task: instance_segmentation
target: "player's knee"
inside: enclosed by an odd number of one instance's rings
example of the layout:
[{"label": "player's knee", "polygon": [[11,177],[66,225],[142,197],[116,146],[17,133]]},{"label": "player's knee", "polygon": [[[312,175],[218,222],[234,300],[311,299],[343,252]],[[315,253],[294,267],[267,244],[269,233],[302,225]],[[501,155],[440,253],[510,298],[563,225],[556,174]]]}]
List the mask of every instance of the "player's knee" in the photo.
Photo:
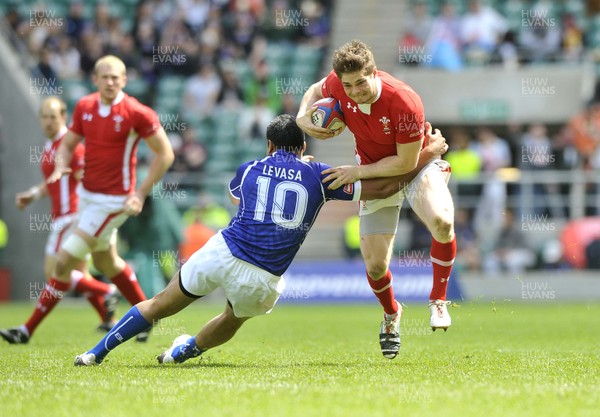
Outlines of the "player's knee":
[{"label": "player's knee", "polygon": [[245,317],[241,318],[237,317],[234,315],[234,316],[229,318],[227,322],[227,327],[232,330],[236,331],[242,326],[244,322],[251,318],[249,317]]},{"label": "player's knee", "polygon": [[136,305],[138,310],[147,321],[151,322],[153,326],[158,324],[159,320],[172,314],[169,310],[169,304],[164,302],[159,296],[160,292],[152,298],[141,302]]},{"label": "player's knee", "polygon": [[100,270],[100,271],[104,272],[108,264],[104,258],[98,257],[93,255],[93,260],[94,266]]},{"label": "player's knee", "polygon": [[374,280],[378,280],[384,276],[385,276],[387,272],[388,266],[385,261],[374,261],[366,263],[367,272],[370,278]]},{"label": "player's knee", "polygon": [[450,242],[452,240],[454,232],[454,225],[452,219],[448,216],[437,216],[434,220],[434,226],[432,232],[433,237],[439,242],[444,243]]},{"label": "player's knee", "polygon": [[59,257],[55,265],[54,271],[55,277],[59,278],[61,277],[70,278],[70,273],[72,268],[71,264],[68,259],[67,259],[63,257]]},{"label": "player's knee", "polygon": [[97,256],[93,256],[93,261],[95,266],[99,269],[105,274],[109,276],[113,275],[114,271],[118,270],[118,266],[116,261],[113,257],[105,255],[99,256],[95,255]]}]

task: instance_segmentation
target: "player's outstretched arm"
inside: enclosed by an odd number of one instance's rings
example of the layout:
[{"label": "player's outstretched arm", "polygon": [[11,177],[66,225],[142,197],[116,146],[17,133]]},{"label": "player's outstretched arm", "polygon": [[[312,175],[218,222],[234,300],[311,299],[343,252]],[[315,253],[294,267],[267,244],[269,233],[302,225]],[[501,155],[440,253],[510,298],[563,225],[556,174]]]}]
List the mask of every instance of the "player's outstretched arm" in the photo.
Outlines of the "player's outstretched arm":
[{"label": "player's outstretched arm", "polygon": [[[417,173],[431,160],[433,156],[438,157],[446,152],[448,148],[446,142],[438,128],[432,134],[432,128],[429,122],[426,122],[426,128],[424,141],[425,145],[418,155],[416,167],[407,173],[401,174],[401,176]],[[321,173],[328,175],[323,180],[324,183],[331,181],[328,187],[330,189],[336,189],[345,184],[351,184],[361,179],[372,178],[361,176],[360,169],[366,167],[374,166],[386,160],[391,160],[397,156],[393,156],[384,158],[376,163],[362,166],[343,166],[327,169]],[[386,175],[380,175],[379,178],[388,177],[396,177],[399,175],[391,175],[387,172]]]},{"label": "player's outstretched arm", "polygon": [[312,106],[317,100],[324,98],[321,92],[322,83],[326,80],[324,78],[310,86],[303,96],[299,108],[296,119],[296,122],[301,129],[307,134],[317,139],[328,139],[333,137],[335,133],[328,129],[315,126],[312,122],[312,113],[316,110]]},{"label": "player's outstretched arm", "polygon": [[362,179],[368,179],[386,177],[392,177],[406,174],[414,170],[418,166],[418,162],[422,141],[405,144],[396,144],[398,154],[386,157],[376,162],[370,164],[355,166],[348,165],[331,168],[322,172],[329,175],[326,178],[327,181],[333,181],[329,186],[330,189],[335,189],[345,184],[350,184]]},{"label": "player's outstretched arm", "polygon": [[154,157],[150,165],[147,176],[137,189],[133,195],[129,196],[125,203],[125,212],[129,215],[136,215],[140,213],[143,207],[143,202],[152,189],[153,185],[162,178],[165,173],[173,163],[174,157],[173,149],[163,128],[161,126],[153,135],[146,138],[146,142],[153,153]]},{"label": "player's outstretched arm", "polygon": [[69,129],[62,139],[55,156],[55,168],[51,175],[47,178],[46,183],[50,184],[56,182],[64,175],[71,173],[71,168],[69,167],[76,147],[84,138],[70,130]]},{"label": "player's outstretched arm", "polygon": [[415,169],[417,173],[433,159],[436,159],[440,157],[448,151],[448,146],[445,138],[437,127],[434,132],[430,123],[426,122],[425,136],[424,139],[424,145],[419,154],[419,158],[416,169]]},{"label": "player's outstretched arm", "polygon": [[45,182],[44,182],[32,187],[26,191],[22,192],[16,194],[16,203],[17,207],[21,210],[23,209],[32,202],[41,198],[47,195],[48,193],[47,187]]},{"label": "player's outstretched arm", "polygon": [[357,168],[357,174],[359,179],[375,178],[387,176],[403,175],[415,169],[418,163],[419,154],[422,146],[422,141],[417,141],[406,144],[396,144],[397,154],[389,156],[371,164],[362,165]]},{"label": "player's outstretched arm", "polygon": [[[445,153],[448,149],[445,139],[438,128],[433,133],[431,125],[427,121],[426,126],[425,146],[420,152],[417,167],[409,173],[397,176],[362,180],[361,196],[360,200],[367,200],[385,198],[392,195],[400,190],[414,179],[425,165],[427,165],[431,160],[436,159]],[[323,179],[324,183],[331,180],[331,174]],[[336,168],[323,171],[323,175],[336,169]],[[334,184],[335,180],[328,188],[335,189]],[[345,167],[337,167],[341,169],[354,167],[349,166]]]}]

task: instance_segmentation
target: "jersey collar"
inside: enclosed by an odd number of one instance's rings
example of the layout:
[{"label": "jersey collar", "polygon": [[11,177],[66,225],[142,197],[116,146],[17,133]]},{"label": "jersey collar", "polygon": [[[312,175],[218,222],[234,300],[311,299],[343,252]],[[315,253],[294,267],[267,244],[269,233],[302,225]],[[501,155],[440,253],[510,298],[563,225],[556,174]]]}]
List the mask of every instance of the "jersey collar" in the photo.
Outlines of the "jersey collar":
[{"label": "jersey collar", "polygon": [[357,104],[359,109],[364,113],[370,115],[371,111],[371,105],[377,101],[380,97],[382,92],[382,82],[379,76],[376,76],[377,95],[373,103],[361,104]]},{"label": "jersey collar", "polygon": [[59,139],[65,135],[68,130],[66,126],[63,125],[57,133],[52,139],[52,143],[53,142]]},{"label": "jersey collar", "polygon": [[[287,151],[283,149],[279,149],[270,154],[272,156],[276,154],[291,154],[297,156],[294,152],[290,151]],[[298,158],[300,159],[299,156]]]},{"label": "jersey collar", "polygon": [[120,91],[111,104],[111,106],[117,105],[118,104],[123,100],[124,96],[124,92],[122,91]]},{"label": "jersey collar", "polygon": [[99,115],[102,117],[106,117],[110,115],[111,109],[111,107],[118,104],[123,100],[124,96],[123,90],[122,92],[121,90],[112,102],[110,106],[108,105],[103,105],[100,96],[98,101],[99,105]]}]

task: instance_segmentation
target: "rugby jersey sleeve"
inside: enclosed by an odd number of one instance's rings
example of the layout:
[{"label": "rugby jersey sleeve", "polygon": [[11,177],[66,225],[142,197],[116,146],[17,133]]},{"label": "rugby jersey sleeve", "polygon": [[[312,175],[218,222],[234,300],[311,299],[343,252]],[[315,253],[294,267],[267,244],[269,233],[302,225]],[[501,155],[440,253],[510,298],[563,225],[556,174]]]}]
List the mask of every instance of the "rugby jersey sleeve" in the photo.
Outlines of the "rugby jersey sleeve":
[{"label": "rugby jersey sleeve", "polygon": [[241,165],[238,169],[234,178],[230,181],[229,186],[229,192],[232,197],[238,200],[241,199],[241,189],[242,181],[248,167],[256,161],[251,161],[253,162],[248,162]]},{"label": "rugby jersey sleeve", "polygon": [[160,123],[159,118],[156,112],[150,108],[144,105],[140,104],[136,112],[136,124],[135,129],[141,138],[145,139],[153,135],[158,131],[160,127]]},{"label": "rugby jersey sleeve", "polygon": [[351,184],[346,184],[334,190],[329,190],[328,187],[332,181],[325,183],[322,182],[327,175],[321,174],[325,170],[331,168],[329,165],[321,163],[315,163],[315,166],[319,173],[326,201],[333,200],[359,201],[361,192],[361,180]]}]

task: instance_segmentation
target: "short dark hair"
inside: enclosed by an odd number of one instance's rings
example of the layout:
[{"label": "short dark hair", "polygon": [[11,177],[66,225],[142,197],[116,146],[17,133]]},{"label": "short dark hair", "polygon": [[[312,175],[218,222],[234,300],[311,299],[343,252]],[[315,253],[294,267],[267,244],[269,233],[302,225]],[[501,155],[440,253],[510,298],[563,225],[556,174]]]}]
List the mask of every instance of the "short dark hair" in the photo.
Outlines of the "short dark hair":
[{"label": "short dark hair", "polygon": [[360,71],[367,75],[371,74],[376,65],[373,54],[369,47],[364,43],[358,40],[354,40],[345,44],[335,51],[332,58],[332,62],[333,70],[341,80],[342,74]]},{"label": "short dark hair", "polygon": [[304,145],[305,139],[305,133],[297,126],[295,117],[288,114],[282,114],[273,119],[269,124],[267,128],[266,135],[267,139],[271,141],[277,150],[281,149],[291,152],[300,153]]}]

